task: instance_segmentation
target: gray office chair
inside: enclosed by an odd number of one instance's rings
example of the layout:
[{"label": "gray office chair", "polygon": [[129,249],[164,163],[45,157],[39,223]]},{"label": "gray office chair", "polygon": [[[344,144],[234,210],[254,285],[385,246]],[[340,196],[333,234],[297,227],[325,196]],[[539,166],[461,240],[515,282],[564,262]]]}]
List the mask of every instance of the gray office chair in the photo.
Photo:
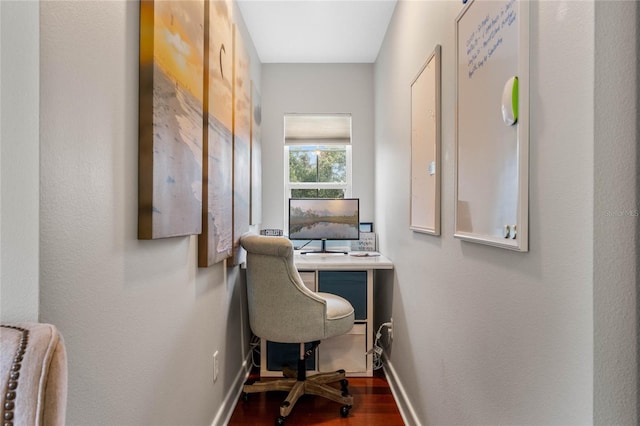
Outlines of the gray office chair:
[{"label": "gray office chair", "polygon": [[[304,394],[311,394],[327,398],[342,404],[340,414],[346,418],[353,403],[353,397],[349,394],[344,370],[307,376],[305,359],[310,356],[321,340],[348,333],[354,325],[354,309],[348,301],[336,295],[311,291],[304,284],[294,264],[293,249],[291,242],[284,237],[273,237],[245,234],[241,239],[241,245],[247,252],[247,290],[250,327],[255,335],[269,341],[283,343],[299,343],[300,349],[297,370],[287,367],[283,367],[283,374],[285,378],[244,384],[243,397],[246,401],[250,393],[263,392],[275,390],[290,392],[280,407],[280,416],[276,418],[276,425],[283,425],[297,400]],[[305,343],[313,342],[312,348],[305,352]],[[329,385],[336,382],[340,382],[341,390]]]}]

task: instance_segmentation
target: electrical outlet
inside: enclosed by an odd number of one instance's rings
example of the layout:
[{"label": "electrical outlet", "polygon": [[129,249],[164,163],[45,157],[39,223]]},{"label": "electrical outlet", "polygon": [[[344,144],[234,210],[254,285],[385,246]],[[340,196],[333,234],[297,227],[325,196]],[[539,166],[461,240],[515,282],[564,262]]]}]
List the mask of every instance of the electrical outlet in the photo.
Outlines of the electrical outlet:
[{"label": "electrical outlet", "polygon": [[393,322],[393,318],[390,318],[390,321],[391,325],[388,329],[388,334],[389,340],[392,340],[393,338],[393,326],[394,326]]},{"label": "electrical outlet", "polygon": [[215,351],[213,355],[213,379],[214,383],[217,381],[219,373],[219,352]]}]

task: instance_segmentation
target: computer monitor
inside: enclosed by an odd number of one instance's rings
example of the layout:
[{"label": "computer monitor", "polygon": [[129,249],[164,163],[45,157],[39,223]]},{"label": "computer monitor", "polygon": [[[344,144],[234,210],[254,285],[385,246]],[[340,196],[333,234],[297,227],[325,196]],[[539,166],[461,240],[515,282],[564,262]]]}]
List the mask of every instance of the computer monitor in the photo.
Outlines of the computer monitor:
[{"label": "computer monitor", "polygon": [[312,199],[290,198],[289,203],[289,240],[318,240],[322,242],[320,252],[326,252],[326,240],[359,240],[359,199],[355,198],[329,199]]}]

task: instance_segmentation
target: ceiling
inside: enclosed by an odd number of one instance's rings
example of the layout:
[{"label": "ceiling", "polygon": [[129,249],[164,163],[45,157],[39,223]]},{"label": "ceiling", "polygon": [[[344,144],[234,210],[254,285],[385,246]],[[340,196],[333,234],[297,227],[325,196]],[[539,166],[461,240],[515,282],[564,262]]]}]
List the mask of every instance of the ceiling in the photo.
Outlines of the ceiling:
[{"label": "ceiling", "polygon": [[397,0],[237,0],[242,15],[262,63],[373,63],[376,59]]}]

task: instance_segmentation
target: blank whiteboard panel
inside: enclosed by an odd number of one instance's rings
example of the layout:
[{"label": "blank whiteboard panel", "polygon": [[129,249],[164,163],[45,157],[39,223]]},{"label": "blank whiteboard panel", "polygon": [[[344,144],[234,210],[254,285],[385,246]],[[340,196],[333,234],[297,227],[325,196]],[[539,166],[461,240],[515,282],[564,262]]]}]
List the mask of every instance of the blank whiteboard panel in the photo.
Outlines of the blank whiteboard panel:
[{"label": "blank whiteboard panel", "polygon": [[411,85],[411,173],[410,230],[436,235],[440,235],[440,102],[441,46],[437,45],[434,50],[421,69]]},{"label": "blank whiteboard panel", "polygon": [[455,236],[462,239],[520,251],[528,251],[528,140],[529,136],[528,61],[529,1],[472,0],[464,8],[456,20],[456,177]]}]

